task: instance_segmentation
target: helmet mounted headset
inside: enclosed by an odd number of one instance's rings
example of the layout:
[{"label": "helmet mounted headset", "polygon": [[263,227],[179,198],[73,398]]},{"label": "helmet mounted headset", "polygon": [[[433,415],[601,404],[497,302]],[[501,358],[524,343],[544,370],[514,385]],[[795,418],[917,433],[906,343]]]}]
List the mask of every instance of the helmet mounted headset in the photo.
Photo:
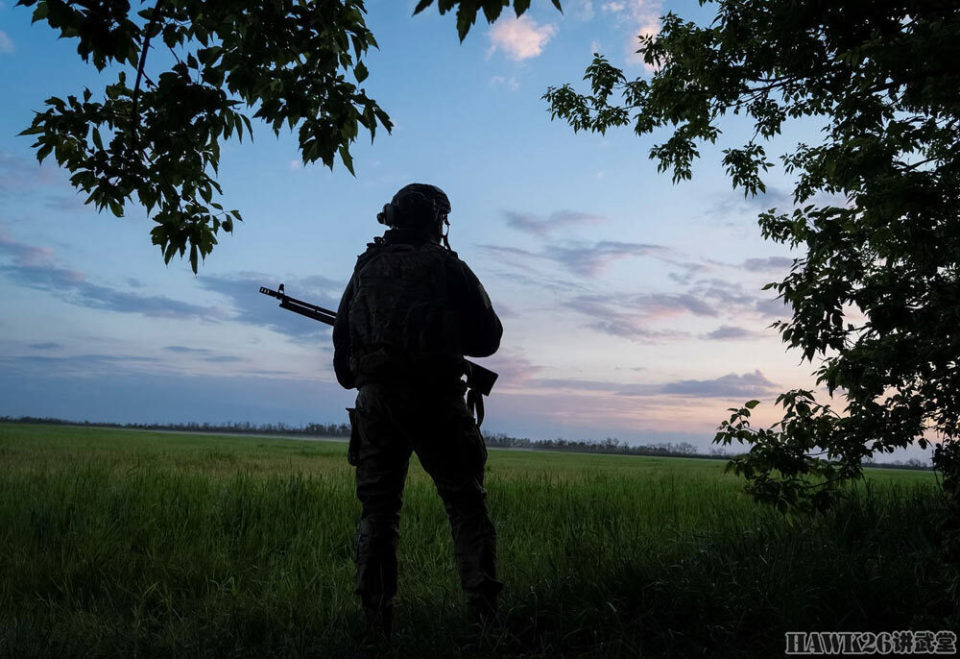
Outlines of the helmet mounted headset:
[{"label": "helmet mounted headset", "polygon": [[420,229],[425,230],[435,239],[450,249],[448,238],[449,221],[447,217],[451,209],[449,200],[445,193],[434,185],[415,183],[402,187],[377,215],[378,222],[392,228]]}]

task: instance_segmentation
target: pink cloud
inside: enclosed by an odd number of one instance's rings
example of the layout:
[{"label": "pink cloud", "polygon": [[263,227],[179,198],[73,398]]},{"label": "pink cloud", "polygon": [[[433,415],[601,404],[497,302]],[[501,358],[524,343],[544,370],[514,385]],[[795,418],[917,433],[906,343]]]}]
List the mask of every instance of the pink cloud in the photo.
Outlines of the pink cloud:
[{"label": "pink cloud", "polygon": [[620,23],[629,25],[630,35],[627,44],[627,60],[634,64],[640,64],[649,71],[653,71],[657,68],[645,63],[642,57],[637,52],[640,37],[654,37],[660,32],[659,18],[663,9],[662,0],[620,0],[607,2],[602,5],[603,12],[615,15]]},{"label": "pink cloud", "polygon": [[553,24],[541,25],[537,24],[534,20],[525,15],[519,18],[505,17],[497,21],[489,31],[489,37],[491,42],[490,53],[500,50],[513,60],[520,61],[540,55],[548,41],[556,34],[557,29]]}]

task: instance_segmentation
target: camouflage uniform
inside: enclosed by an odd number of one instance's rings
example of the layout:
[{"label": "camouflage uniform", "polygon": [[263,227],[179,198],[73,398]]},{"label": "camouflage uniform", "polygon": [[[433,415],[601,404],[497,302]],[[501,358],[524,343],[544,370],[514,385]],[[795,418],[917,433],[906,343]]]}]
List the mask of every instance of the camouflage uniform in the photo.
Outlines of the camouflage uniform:
[{"label": "camouflage uniform", "polygon": [[334,365],[339,383],[346,388],[358,387],[355,411],[350,411],[353,430],[349,459],[356,468],[357,496],[363,505],[356,550],[357,577],[356,590],[369,617],[390,616],[397,587],[396,549],[399,537],[399,510],[411,452],[415,451],[428,474],[432,477],[449,515],[461,583],[473,614],[483,617],[496,609],[496,597],[503,585],[496,579],[496,532],[486,510],[483,475],[487,454],[480,432],[464,402],[463,355],[488,356],[498,349],[503,328],[479,280],[454,253],[410,229],[390,229],[361,255],[340,303],[333,337],[335,346]]}]

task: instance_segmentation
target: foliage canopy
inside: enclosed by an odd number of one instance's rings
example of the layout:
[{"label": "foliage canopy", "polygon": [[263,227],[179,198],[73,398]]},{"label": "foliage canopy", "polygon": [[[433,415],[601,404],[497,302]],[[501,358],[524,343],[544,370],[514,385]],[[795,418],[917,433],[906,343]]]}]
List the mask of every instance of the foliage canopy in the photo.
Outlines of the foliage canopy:
[{"label": "foliage canopy", "polygon": [[[393,125],[386,112],[360,86],[369,75],[362,57],[378,44],[365,22],[363,0],[272,0],[268,2],[180,0],[156,0],[153,6],[135,11],[127,0],[19,0],[18,5],[33,8],[33,22],[43,21],[65,38],[76,39],[79,57],[116,78],[98,94],[88,89],[64,99],[51,97],[23,134],[35,136],[36,155],[41,162],[50,155],[72,174],[70,181],[99,210],[107,209],[120,218],[132,202],[144,206],[154,222],[151,241],[161,248],[165,262],[188,249],[192,271],[216,244],[218,231],[230,232],[241,216],[239,210],[226,210],[214,198],[223,194],[216,179],[222,141],[252,133],[251,118],[262,119],[278,134],[282,127],[297,128],[303,163],[319,161],[332,169],[337,158],[353,174],[350,146],[363,128],[373,139],[379,126],[390,132]],[[457,30],[462,41],[480,12],[492,23],[510,0],[438,0],[439,13],[457,10]],[[531,0],[513,0],[516,15],[526,12]],[[420,0],[415,15],[433,4],[432,0]]]},{"label": "foliage canopy", "polygon": [[960,417],[960,95],[960,5],[953,1],[883,2],[797,0],[719,0],[715,20],[705,28],[667,13],[658,37],[641,37],[639,52],[654,74],[631,80],[597,53],[586,71],[591,93],[581,94],[568,84],[546,92],[553,116],[567,121],[576,130],[601,131],[631,125],[638,136],[666,127],[670,136],[649,151],[661,171],[672,171],[674,181],[689,179],[699,144],[720,140],[719,120],[728,113],[747,116],[755,128],[748,142],[723,149],[723,164],[734,186],[750,196],[765,191],[764,174],[773,166],[763,146],[796,117],[822,121],[822,143],[800,144],[781,158],[785,171],[794,177],[793,208],[768,210],[758,217],[763,237],[806,250],[782,281],[769,284],[793,310],[792,320],[775,323],[783,341],[809,361],[818,360],[817,383],[845,400],[842,412],[816,400],[814,390],[788,390],[777,399],[784,417],[770,428],[752,428],[749,415],[758,402],[747,402],[720,425],[716,443],[748,442],[751,451],[731,464],[748,478],[755,495],[784,507],[796,504],[822,509],[836,496],[838,483],[860,475],[863,458],[912,444],[926,447],[933,433],[946,440],[934,461],[947,468]]}]

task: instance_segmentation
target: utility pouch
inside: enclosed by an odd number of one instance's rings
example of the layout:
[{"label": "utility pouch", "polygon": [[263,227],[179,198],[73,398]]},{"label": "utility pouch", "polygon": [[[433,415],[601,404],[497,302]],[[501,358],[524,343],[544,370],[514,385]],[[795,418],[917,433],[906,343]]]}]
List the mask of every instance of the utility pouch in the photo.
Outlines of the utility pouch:
[{"label": "utility pouch", "polygon": [[352,466],[357,466],[359,462],[360,436],[358,415],[356,408],[346,408],[347,410],[351,427],[351,431],[348,449],[348,463]]}]

